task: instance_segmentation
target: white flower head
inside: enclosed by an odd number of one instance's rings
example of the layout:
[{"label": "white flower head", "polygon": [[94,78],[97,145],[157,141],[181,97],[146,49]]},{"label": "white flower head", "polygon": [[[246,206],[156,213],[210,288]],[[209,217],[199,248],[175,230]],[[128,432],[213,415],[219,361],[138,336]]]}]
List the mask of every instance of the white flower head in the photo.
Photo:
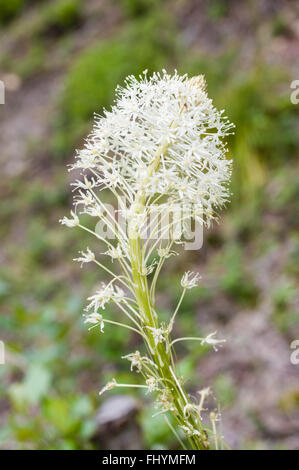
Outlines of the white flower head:
[{"label": "white flower head", "polygon": [[200,273],[194,273],[190,271],[187,271],[183,276],[181,280],[181,286],[185,289],[191,289],[197,286],[199,281],[201,278],[202,277],[198,274]]},{"label": "white flower head", "polygon": [[[226,203],[229,197],[228,185],[231,173],[231,163],[226,157],[225,137],[232,133],[232,126],[222,112],[216,109],[207,94],[203,76],[190,78],[186,75],[180,76],[176,71],[172,76],[164,71],[160,73],[155,73],[150,77],[145,73],[137,79],[130,75],[125,81],[125,87],[117,87],[115,104],[101,116],[97,116],[93,132],[87,140],[84,149],[78,152],[77,161],[72,168],[91,169],[94,175],[92,186],[101,189],[110,188],[112,192],[119,191],[127,197],[128,201],[134,201],[138,193],[140,202],[158,193],[163,195],[163,204],[175,203],[180,204],[192,203],[194,207],[194,214],[201,213],[203,221],[207,223],[214,218],[216,210]],[[137,232],[141,230],[147,215],[151,212],[152,208],[149,204],[145,213],[138,211],[136,206],[128,208],[132,225]],[[87,182],[77,186],[88,191],[91,185]],[[83,198],[80,203],[88,202]]]},{"label": "white flower head", "polygon": [[155,260],[150,265],[146,265],[146,263],[145,263],[141,266],[140,267],[139,273],[144,276],[147,276],[153,272],[157,263]]}]

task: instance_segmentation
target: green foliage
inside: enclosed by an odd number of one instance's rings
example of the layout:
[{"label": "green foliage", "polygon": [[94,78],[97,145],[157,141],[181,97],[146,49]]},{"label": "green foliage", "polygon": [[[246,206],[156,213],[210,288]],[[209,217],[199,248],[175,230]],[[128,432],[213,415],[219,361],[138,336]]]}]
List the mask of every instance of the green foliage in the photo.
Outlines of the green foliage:
[{"label": "green foliage", "polygon": [[283,412],[291,415],[293,413],[299,409],[299,389],[292,389],[287,392],[280,397],[279,403],[280,407]]},{"label": "green foliage", "polygon": [[133,18],[148,14],[149,14],[152,9],[158,6],[160,6],[158,0],[121,0],[121,3],[124,11],[128,16]]},{"label": "green foliage", "polygon": [[41,43],[35,43],[29,48],[27,52],[23,57],[18,60],[16,60],[14,64],[11,64],[15,73],[19,75],[24,79],[28,78],[42,71],[45,63],[46,57],[46,50],[45,46]]},{"label": "green foliage", "polygon": [[45,368],[39,364],[34,364],[29,366],[25,379],[22,383],[14,384],[10,389],[10,395],[14,404],[16,405],[16,407],[21,409],[29,404],[35,404],[39,403],[42,397],[46,396],[48,391],[51,380],[51,373]]},{"label": "green foliage", "polygon": [[295,298],[296,294],[296,289],[295,285],[291,282],[287,280],[284,280],[276,286],[275,287],[273,294],[273,300],[276,307],[280,308],[284,308]]},{"label": "green foliage", "polygon": [[222,374],[217,377],[213,385],[215,392],[217,398],[222,407],[227,407],[231,405],[234,401],[237,395],[237,391],[235,386],[230,376],[226,374]]},{"label": "green foliage", "polygon": [[244,194],[253,194],[254,190],[265,182],[267,167],[279,164],[284,160],[286,161],[296,148],[297,140],[294,130],[297,112],[294,106],[290,103],[289,96],[280,95],[277,90],[282,78],[278,72],[258,64],[250,73],[242,74],[236,74],[235,78],[223,88],[220,103],[224,106],[230,119],[236,124],[236,136],[231,139],[230,146],[230,151],[235,163],[235,176],[233,190],[237,190],[238,186],[242,185],[239,191]]},{"label": "green foliage", "polygon": [[227,15],[229,6],[229,4],[228,0],[213,0],[209,2],[207,9],[207,13],[210,18],[214,20],[217,20]]},{"label": "green foliage", "polygon": [[25,4],[25,0],[1,0],[0,3],[0,25],[5,25],[15,18],[18,14],[19,15],[23,8]]},{"label": "green foliage", "polygon": [[294,303],[296,299],[296,294],[297,290],[294,282],[289,279],[282,279],[278,284],[274,286],[272,294],[272,300],[274,305],[273,316],[273,320],[276,325],[281,331],[285,333],[294,330],[298,325],[298,312],[296,312],[296,308]]},{"label": "green foliage", "polygon": [[40,34],[46,35],[49,34],[57,34],[55,35],[64,34],[73,29],[79,25],[81,18],[81,5],[79,0],[56,0],[55,2],[51,2],[46,5],[42,12],[42,16],[43,16],[40,29]]},{"label": "green foliage", "polygon": [[228,245],[221,261],[224,269],[224,273],[220,278],[220,285],[223,291],[227,293],[237,301],[243,304],[255,304],[257,299],[258,290],[248,273],[245,272],[243,254],[240,247],[235,244],[233,245]]},{"label": "green foliage", "polygon": [[[157,449],[169,449],[172,442],[176,439],[170,430],[168,424],[165,419],[164,415],[158,415],[153,418],[153,415],[157,412],[152,404],[143,409],[140,418],[144,435],[144,440],[146,448]],[[170,421],[171,420],[171,416],[169,416]]]}]

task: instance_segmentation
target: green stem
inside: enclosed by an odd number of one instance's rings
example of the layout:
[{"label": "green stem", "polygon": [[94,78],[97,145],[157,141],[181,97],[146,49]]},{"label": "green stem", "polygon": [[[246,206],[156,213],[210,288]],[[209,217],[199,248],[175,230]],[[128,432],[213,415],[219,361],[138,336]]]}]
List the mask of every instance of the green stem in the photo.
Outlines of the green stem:
[{"label": "green stem", "polygon": [[[170,347],[166,349],[164,342],[155,343],[155,339],[151,332],[150,328],[158,329],[160,325],[148,284],[147,275],[143,273],[142,269],[146,262],[142,242],[133,221],[129,225],[129,245],[133,285],[136,299],[143,322],[144,332],[147,337],[152,359],[157,366],[164,387],[168,389],[171,395],[171,400],[173,408],[172,412],[176,420],[180,426],[184,426],[188,425],[200,432],[200,435],[195,435],[187,436],[192,449],[201,450],[208,449],[209,447],[204,429],[199,420],[196,420],[191,413],[187,418],[184,414],[184,407],[189,404],[186,392],[175,374]],[[164,142],[158,149],[153,159],[148,168],[145,184],[155,171],[159,168],[161,157],[167,150],[170,144]],[[145,210],[146,198],[144,193],[141,189],[137,194],[133,206],[136,214],[141,213]],[[172,386],[166,384],[172,384]]]},{"label": "green stem", "polygon": [[[191,414],[188,419],[184,416],[184,408],[188,403],[187,395],[183,387],[180,383],[171,367],[171,357],[170,352],[167,352],[164,343],[155,344],[155,340],[148,327],[156,329],[159,328],[159,323],[155,308],[150,297],[147,275],[141,274],[141,267],[143,266],[142,243],[139,237],[135,236],[129,239],[130,245],[130,255],[135,294],[137,302],[144,325],[144,331],[147,336],[152,358],[158,368],[159,374],[163,383],[170,391],[174,408],[173,413],[179,425],[184,425],[189,424],[195,429],[199,426]],[[203,450],[208,448],[204,431],[202,425],[199,430],[203,434],[200,436],[188,436],[189,441],[193,449]],[[167,386],[166,383],[171,383],[172,387]]]}]

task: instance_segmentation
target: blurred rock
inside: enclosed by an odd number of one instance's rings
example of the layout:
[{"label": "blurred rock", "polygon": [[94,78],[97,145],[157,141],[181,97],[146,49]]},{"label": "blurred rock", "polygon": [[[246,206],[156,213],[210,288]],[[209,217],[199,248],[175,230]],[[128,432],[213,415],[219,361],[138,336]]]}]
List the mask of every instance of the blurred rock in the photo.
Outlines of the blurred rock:
[{"label": "blurred rock", "polygon": [[101,405],[97,414],[96,421],[98,426],[98,430],[94,439],[99,447],[104,450],[139,450],[143,448],[141,435],[142,437],[141,429],[137,420],[138,413],[140,409],[140,405],[138,401],[132,397],[125,395],[116,395],[110,398],[109,398]]}]

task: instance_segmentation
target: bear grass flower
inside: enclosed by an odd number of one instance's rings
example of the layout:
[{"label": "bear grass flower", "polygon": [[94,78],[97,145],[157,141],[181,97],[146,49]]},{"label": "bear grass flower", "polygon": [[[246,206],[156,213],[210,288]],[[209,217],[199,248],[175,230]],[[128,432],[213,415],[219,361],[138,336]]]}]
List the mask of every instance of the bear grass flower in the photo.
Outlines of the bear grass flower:
[{"label": "bear grass flower", "polygon": [[185,289],[191,289],[197,286],[199,281],[201,278],[202,277],[198,274],[200,273],[193,273],[189,271],[188,270],[183,276],[181,280],[181,286]]},{"label": "bear grass flower", "polygon": [[[192,449],[207,449],[211,447],[212,436],[217,440],[214,420],[210,429],[202,423],[201,414],[207,393],[201,393],[199,403],[194,403],[185,390],[184,380],[176,373],[174,345],[177,341],[196,340],[214,347],[223,341],[215,339],[213,333],[204,338],[170,338],[177,313],[187,290],[196,287],[200,278],[199,274],[187,272],[182,277],[181,284],[183,291],[177,306],[167,325],[160,320],[155,300],[156,284],[165,261],[175,253],[172,245],[182,243],[183,233],[175,230],[178,224],[185,228],[192,220],[208,226],[217,216],[217,212],[229,199],[228,185],[231,174],[231,162],[226,157],[225,137],[231,133],[233,126],[224,115],[224,111],[217,111],[207,94],[204,76],[190,78],[186,75],[157,73],[148,78],[146,70],[138,79],[130,75],[125,81],[125,86],[116,88],[116,97],[111,110],[105,110],[102,116],[96,115],[94,128],[83,149],[77,152],[76,161],[69,170],[80,170],[82,178],[73,183],[75,210],[71,212],[71,219],[64,217],[60,222],[70,227],[77,226],[93,235],[107,247],[104,256],[108,256],[120,267],[120,272],[113,272],[88,249],[77,260],[82,264],[93,262],[109,275],[112,279],[89,298],[88,312],[85,321],[103,330],[104,322],[126,328],[140,335],[145,343],[145,353],[141,355],[139,351],[124,356],[144,379],[144,384],[120,384],[114,379],[103,388],[101,392],[117,387],[132,387],[143,388],[156,394],[155,407],[163,414],[171,413],[177,425],[177,429],[185,432],[185,438]],[[100,312],[109,301],[115,303],[125,318],[124,324],[108,318],[104,320]],[[89,215],[105,226],[113,236],[111,241],[97,226],[95,230],[86,227],[78,220],[81,214]],[[102,193],[105,189],[111,192],[117,205],[117,210],[109,211],[104,204]],[[125,227],[121,222],[122,218],[126,223]]]}]

